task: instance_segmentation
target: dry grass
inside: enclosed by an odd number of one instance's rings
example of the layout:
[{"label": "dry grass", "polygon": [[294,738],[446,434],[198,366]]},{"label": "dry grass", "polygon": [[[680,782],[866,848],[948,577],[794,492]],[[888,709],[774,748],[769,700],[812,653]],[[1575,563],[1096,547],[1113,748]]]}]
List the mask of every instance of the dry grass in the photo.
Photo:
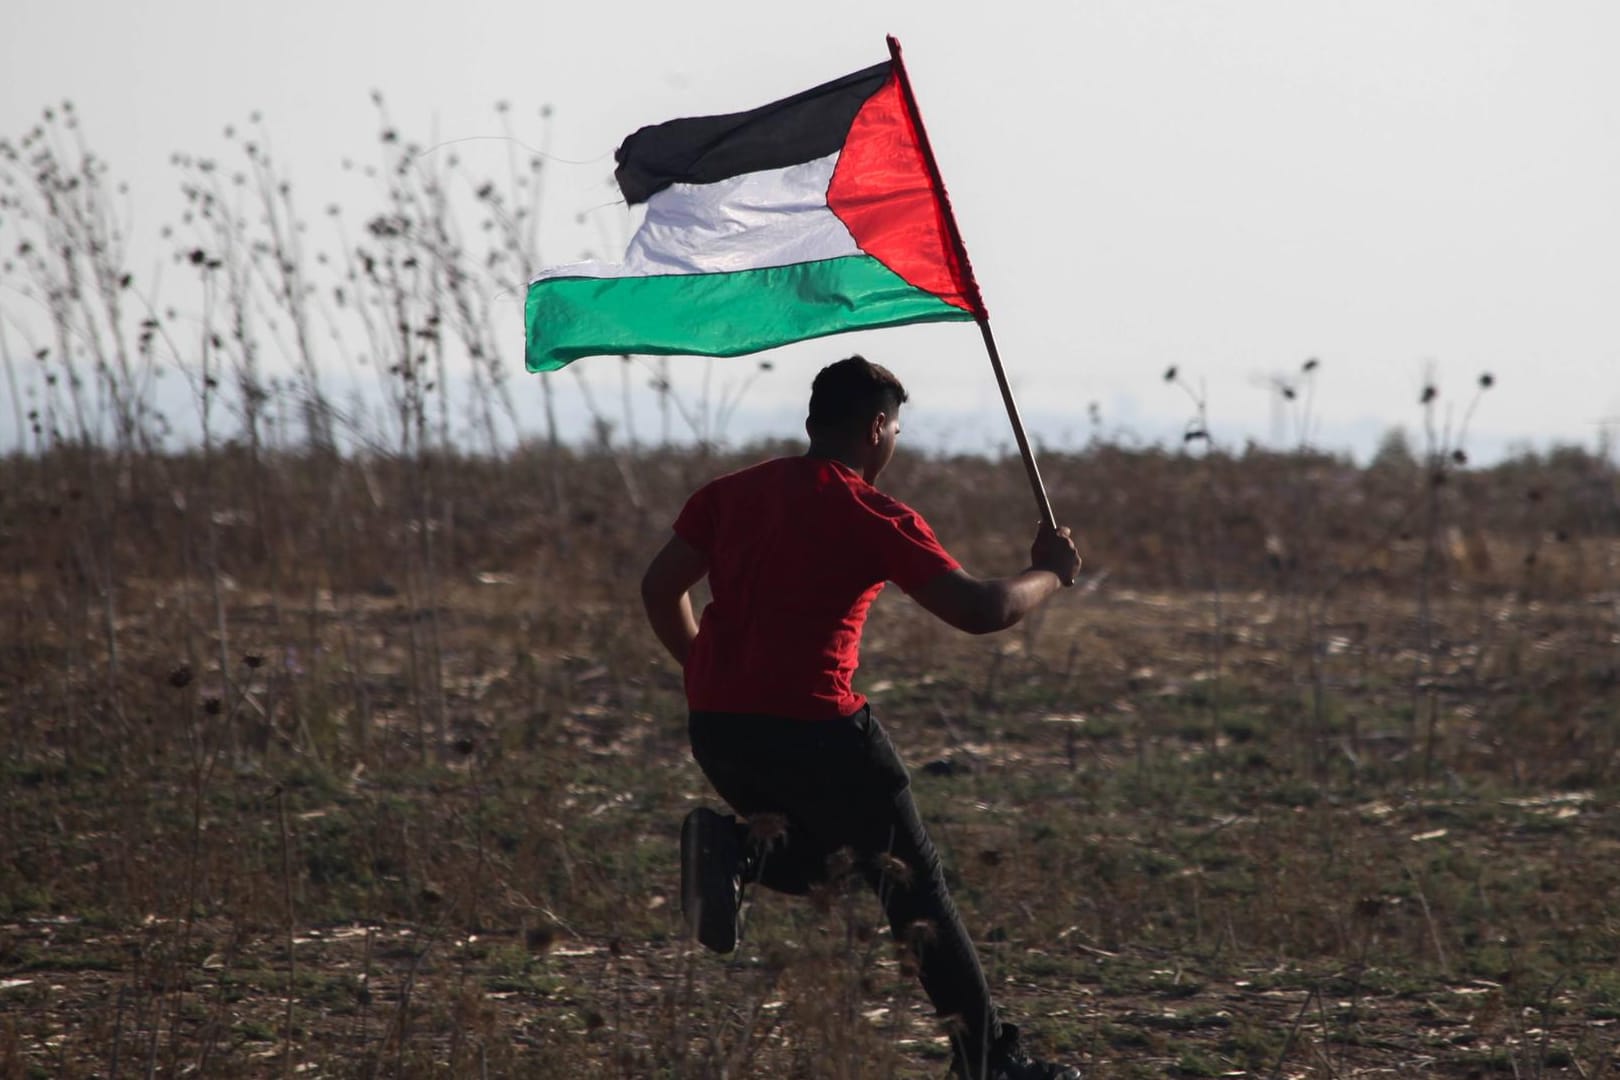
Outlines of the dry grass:
[{"label": "dry grass", "polygon": [[[140,495],[155,473],[181,485],[195,461],[147,461],[106,511],[114,522],[112,604],[71,557],[98,519],[60,489],[80,461],[19,457],[6,461],[5,833],[0,960],[8,1007],[0,1055],[25,1076],[142,1070],[254,1076],[312,1064],[321,1074],[926,1075],[943,1071],[940,1036],[865,896],[812,905],[761,897],[737,959],[694,955],[677,935],[674,834],[685,808],[710,796],[685,751],[678,680],[642,625],[631,585],[685,489],[743,459],[670,451],[633,461],[647,490],[663,493],[642,515],[617,513],[622,463],[609,454],[564,457],[568,516],[529,496],[540,452],[499,461],[435,459],[445,490],[432,588],[412,581],[399,545],[421,541],[386,492],[407,481],[388,461],[272,461],[263,466],[280,495],[272,527],[233,505],[217,575],[187,571],[185,511]],[[919,794],[1002,996],[1047,1042],[1104,1074],[1460,1068],[1600,1070],[1620,1007],[1612,897],[1620,882],[1613,594],[1593,578],[1614,538],[1571,535],[1531,595],[1453,566],[1432,614],[1439,652],[1425,653],[1397,538],[1374,553],[1388,574],[1313,597],[1266,582],[1288,568],[1227,558],[1221,608],[1152,553],[1208,558],[1155,529],[1141,494],[1175,506],[1203,476],[1193,463],[1101,451],[1047,470],[1138,495],[1139,521],[1087,517],[1108,576],[1001,639],[962,639],[894,595],[874,615],[865,656],[866,685],[918,776]],[[894,483],[986,570],[1016,560],[1016,540],[970,523],[1007,520],[1022,495],[1016,465],[905,460]],[[1352,569],[1333,556],[1308,572],[1335,582]],[[1376,482],[1339,464],[1337,484]],[[1360,534],[1328,548],[1358,553]]]}]

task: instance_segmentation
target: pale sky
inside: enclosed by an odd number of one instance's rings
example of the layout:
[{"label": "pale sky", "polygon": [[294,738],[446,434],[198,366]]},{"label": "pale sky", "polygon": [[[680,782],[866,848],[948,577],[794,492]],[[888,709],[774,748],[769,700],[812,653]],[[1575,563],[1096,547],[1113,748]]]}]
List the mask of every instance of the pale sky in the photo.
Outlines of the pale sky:
[{"label": "pale sky", "polygon": [[[610,182],[612,148],[634,128],[677,116],[747,109],[885,58],[884,32],[898,34],[1007,363],[1032,432],[1052,442],[1084,440],[1087,403],[1098,402],[1106,428],[1121,426],[1148,440],[1177,438],[1191,414],[1186,396],[1160,379],[1172,363],[1206,391],[1213,433],[1231,445],[1281,436],[1264,380],[1317,356],[1318,444],[1363,452],[1390,425],[1419,426],[1417,400],[1427,364],[1459,411],[1482,370],[1498,381],[1475,415],[1469,446],[1484,459],[1515,443],[1595,442],[1599,422],[1620,414],[1620,6],[1606,0],[1503,3],[1496,0],[1097,0],[1063,3],[644,3],[476,2],[418,5],[296,0],[260,5],[180,0],[8,0],[0,42],[0,133],[15,139],[48,103],[75,101],[93,148],[131,183],[135,232],[158,258],[157,229],[181,207],[171,152],[227,156],[222,130],[259,109],[312,221],[339,192],[338,160],[375,158],[374,87],[386,93],[398,128],[423,142],[497,133],[492,103],[510,100],[523,138],[539,139],[539,106],[553,107],[551,142],[551,169],[542,239],[547,262],[572,261],[630,227]],[[906,424],[919,440],[978,450],[1011,439],[975,328],[953,323],[823,339],[770,354],[776,368],[750,388],[736,435],[798,432],[809,379],[819,365],[857,349],[895,369],[914,391]],[[582,360],[605,393],[618,386],[618,361]],[[521,364],[521,303],[511,296],[511,362]],[[713,361],[713,379],[741,379],[752,363]],[[506,151],[492,142],[456,145],[465,160]],[[709,361],[675,362],[693,387]]]}]

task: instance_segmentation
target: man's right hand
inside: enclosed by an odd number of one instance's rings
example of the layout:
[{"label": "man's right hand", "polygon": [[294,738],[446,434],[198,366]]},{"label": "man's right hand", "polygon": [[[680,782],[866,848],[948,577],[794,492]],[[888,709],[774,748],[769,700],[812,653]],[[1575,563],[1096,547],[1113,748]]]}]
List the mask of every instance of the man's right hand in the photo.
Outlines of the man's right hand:
[{"label": "man's right hand", "polygon": [[1011,627],[1056,593],[1053,576],[1064,586],[1073,586],[1082,563],[1067,528],[1053,529],[1042,525],[1031,548],[1031,568],[1006,578],[978,579],[960,568],[941,573],[910,593],[923,607],[952,626],[973,634],[993,633]]},{"label": "man's right hand", "polygon": [[1042,522],[1039,527],[1030,552],[1032,568],[1049,571],[1057,576],[1065,587],[1074,586],[1082,563],[1071,537],[1071,531],[1068,527],[1053,528]]}]

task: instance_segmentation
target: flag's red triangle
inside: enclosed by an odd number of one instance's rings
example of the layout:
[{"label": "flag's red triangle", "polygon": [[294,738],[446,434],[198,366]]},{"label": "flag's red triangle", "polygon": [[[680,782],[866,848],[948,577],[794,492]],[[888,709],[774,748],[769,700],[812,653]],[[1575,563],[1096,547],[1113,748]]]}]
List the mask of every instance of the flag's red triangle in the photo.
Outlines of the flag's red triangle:
[{"label": "flag's red triangle", "polygon": [[920,142],[897,75],[893,76],[868,99],[854,119],[827,192],[828,205],[850,231],[858,247],[911,284],[965,310],[974,311],[964,270],[950,241],[945,220],[946,210],[933,186]]}]

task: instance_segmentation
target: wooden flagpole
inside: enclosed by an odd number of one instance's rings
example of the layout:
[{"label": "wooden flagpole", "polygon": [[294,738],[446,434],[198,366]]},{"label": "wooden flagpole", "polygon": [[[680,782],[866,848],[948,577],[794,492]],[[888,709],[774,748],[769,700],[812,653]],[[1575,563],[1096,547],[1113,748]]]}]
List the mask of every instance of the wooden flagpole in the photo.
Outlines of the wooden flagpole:
[{"label": "wooden flagpole", "polygon": [[987,312],[914,96],[896,36],[888,35],[886,39],[908,113],[917,134],[920,149],[928,169],[931,183],[941,206],[949,240],[961,267],[968,300],[981,333],[1043,522],[1054,529],[1056,522],[995,343]]}]

